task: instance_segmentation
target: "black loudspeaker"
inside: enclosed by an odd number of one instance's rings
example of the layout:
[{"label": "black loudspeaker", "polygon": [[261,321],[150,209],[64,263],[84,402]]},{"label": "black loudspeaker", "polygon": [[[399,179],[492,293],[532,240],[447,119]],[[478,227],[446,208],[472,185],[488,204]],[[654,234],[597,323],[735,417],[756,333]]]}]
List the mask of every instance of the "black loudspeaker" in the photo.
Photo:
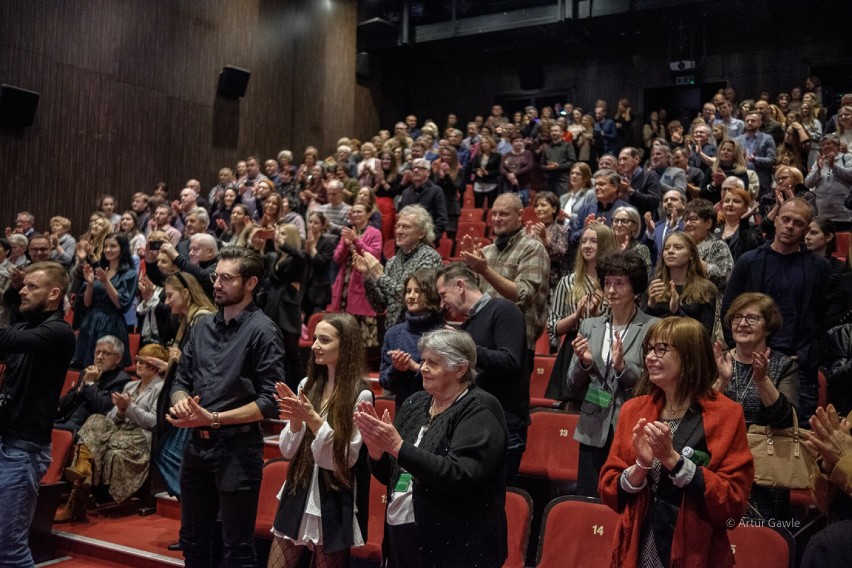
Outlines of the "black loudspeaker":
[{"label": "black loudspeaker", "polygon": [[235,98],[244,96],[246,91],[251,71],[232,66],[225,66],[219,76],[219,82],[218,91],[222,96]]},{"label": "black loudspeaker", "polygon": [[358,52],[356,58],[356,76],[361,78],[368,79],[370,78],[370,62],[369,53],[365,52]]},{"label": "black loudspeaker", "polygon": [[519,69],[520,86],[522,90],[539,90],[543,88],[544,84],[544,72],[542,67],[525,67]]},{"label": "black loudspeaker", "polygon": [[18,128],[29,127],[33,124],[39,99],[39,93],[4,84],[0,86],[0,125]]}]

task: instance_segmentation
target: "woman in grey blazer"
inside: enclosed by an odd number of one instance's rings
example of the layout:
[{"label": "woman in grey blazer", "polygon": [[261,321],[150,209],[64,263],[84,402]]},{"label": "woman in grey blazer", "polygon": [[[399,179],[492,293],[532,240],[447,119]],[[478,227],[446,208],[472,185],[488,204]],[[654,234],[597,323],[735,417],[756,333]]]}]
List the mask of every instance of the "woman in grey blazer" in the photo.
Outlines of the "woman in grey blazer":
[{"label": "woman in grey blazer", "polygon": [[577,495],[598,497],[597,487],[600,470],[607,458],[620,408],[631,393],[640,376],[643,362],[641,347],[648,328],[656,319],[639,310],[639,299],[647,287],[647,268],[643,259],[632,250],[611,253],[598,261],[597,271],[605,297],[611,308],[611,314],[582,320],[577,336],[572,343],[575,355],[568,371],[567,386],[572,392],[584,394],[579,421],[573,438],[580,443]]}]

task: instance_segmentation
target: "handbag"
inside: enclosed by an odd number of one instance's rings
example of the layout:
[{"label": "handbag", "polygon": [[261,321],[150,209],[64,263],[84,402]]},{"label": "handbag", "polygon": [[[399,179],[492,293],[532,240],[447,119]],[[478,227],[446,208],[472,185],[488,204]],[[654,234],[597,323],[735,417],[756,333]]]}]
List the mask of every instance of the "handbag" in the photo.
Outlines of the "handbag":
[{"label": "handbag", "polygon": [[749,448],[753,456],[754,466],[754,484],[765,487],[793,489],[808,489],[810,485],[810,475],[815,467],[814,459],[802,445],[802,437],[795,409],[793,409],[793,427],[784,429],[754,424],[749,427],[747,434]]}]

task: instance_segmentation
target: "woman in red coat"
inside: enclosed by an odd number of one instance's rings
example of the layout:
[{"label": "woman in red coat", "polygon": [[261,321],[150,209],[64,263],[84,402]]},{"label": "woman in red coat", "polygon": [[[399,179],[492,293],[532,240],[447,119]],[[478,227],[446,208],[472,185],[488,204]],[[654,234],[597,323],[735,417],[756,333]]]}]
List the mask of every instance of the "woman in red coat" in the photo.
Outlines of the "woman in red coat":
[{"label": "woman in red coat", "polygon": [[621,515],[613,546],[612,567],[656,566],[678,568],[711,566],[720,567],[733,566],[733,557],[726,531],[736,526],[745,511],[754,470],[741,406],[713,391],[716,369],[711,341],[705,327],[692,318],[670,317],[659,321],[650,328],[643,346],[646,370],[637,387],[637,397],[626,402],[622,407],[610,453],[601,473],[599,489],[603,502]]}]

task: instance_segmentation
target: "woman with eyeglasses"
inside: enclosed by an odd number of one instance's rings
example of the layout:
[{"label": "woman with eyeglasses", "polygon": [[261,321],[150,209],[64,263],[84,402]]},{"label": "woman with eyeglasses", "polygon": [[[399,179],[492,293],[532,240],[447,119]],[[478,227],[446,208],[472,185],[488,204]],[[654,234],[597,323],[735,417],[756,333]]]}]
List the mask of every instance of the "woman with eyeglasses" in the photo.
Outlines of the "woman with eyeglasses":
[{"label": "woman with eyeglasses", "polygon": [[618,251],[598,260],[596,267],[598,278],[601,283],[604,297],[610,308],[608,315],[582,319],[578,332],[571,344],[575,355],[568,370],[567,383],[568,390],[584,397],[574,439],[580,443],[577,495],[597,497],[599,472],[608,454],[620,409],[639,379],[642,361],[641,346],[648,328],[656,319],[639,310],[638,300],[647,287],[647,267],[643,259],[633,251]]},{"label": "woman with eyeglasses", "polygon": [[623,404],[609,456],[601,472],[600,489],[602,502],[621,515],[614,533],[612,564],[624,568],[652,566],[731,567],[735,561],[726,532],[739,521],[745,511],[754,473],[752,456],[748,446],[742,406],[713,391],[716,369],[710,336],[699,322],[691,318],[673,317],[659,320],[649,328],[643,347],[645,369],[636,389],[636,396]]},{"label": "woman with eyeglasses", "polygon": [[[779,309],[771,297],[761,293],[743,293],[734,300],[724,317],[724,323],[730,329],[735,345],[734,349],[726,350],[719,342],[715,346],[715,357],[718,370],[718,378],[713,389],[742,405],[747,426],[753,424],[766,425],[776,428],[785,428],[793,426],[793,411],[798,404],[799,392],[799,381],[796,361],[778,351],[773,351],[767,347],[768,338],[781,327],[782,319]],[[765,518],[784,519],[790,516],[788,490],[767,488],[754,485],[749,500],[756,511]]]},{"label": "woman with eyeglasses", "polygon": [[716,220],[716,213],[712,203],[705,199],[699,199],[691,200],[686,206],[683,217],[684,225],[684,232],[690,237],[697,246],[701,262],[709,278],[721,293],[723,293],[732,272],[734,263],[731,251],[725,243],[716,237],[713,233]]},{"label": "woman with eyeglasses", "polygon": [[55,521],[60,522],[85,519],[89,492],[92,484],[108,486],[110,496],[118,503],[123,503],[139,489],[147,478],[151,453],[152,432],[158,420],[154,410],[163,385],[163,376],[168,366],[169,357],[165,348],[155,343],[140,348],[136,361],[138,380],[127,382],[122,391],[111,393],[113,407],[107,414],[93,413],[86,421],[78,432],[75,454],[77,458],[73,466],[65,469],[64,477],[73,484],[74,488],[71,498],[56,515]]},{"label": "woman with eyeglasses", "polygon": [[631,250],[639,255],[645,262],[647,267],[651,268],[651,259],[650,252],[647,246],[639,242],[638,238],[643,228],[638,210],[630,206],[623,206],[616,209],[613,213],[611,224],[616,241],[619,250]]}]

